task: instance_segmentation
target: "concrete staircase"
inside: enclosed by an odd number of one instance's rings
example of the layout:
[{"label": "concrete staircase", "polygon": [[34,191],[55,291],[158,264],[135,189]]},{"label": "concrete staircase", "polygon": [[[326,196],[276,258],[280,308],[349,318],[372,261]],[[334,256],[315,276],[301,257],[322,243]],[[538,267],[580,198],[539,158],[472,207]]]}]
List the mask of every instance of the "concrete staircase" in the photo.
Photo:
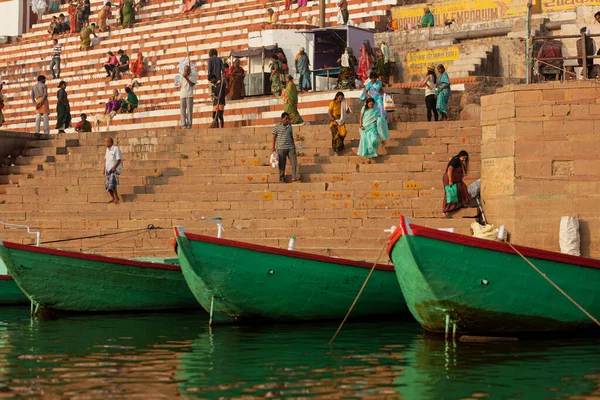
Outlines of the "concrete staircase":
[{"label": "concrete staircase", "polygon": [[[99,34],[102,43],[86,52],[79,51],[79,34],[62,37],[63,59],[61,78],[69,83],[68,91],[72,114],[77,122],[79,113],[94,114],[104,112],[104,103],[116,88],[122,92],[125,85],[130,83],[131,75],[126,73],[120,82],[107,81],[102,67],[108,50],[124,49],[133,59],[140,50],[151,63],[151,73],[139,80],[142,86],[135,90],[140,99],[140,107],[134,114],[118,115],[113,121],[113,126],[119,129],[152,129],[178,126],[179,104],[178,89],[172,84],[179,60],[187,56],[186,42],[192,63],[198,66],[200,84],[197,86],[194,124],[199,127],[210,122],[212,112],[206,74],[206,63],[209,49],[217,48],[221,56],[227,56],[231,50],[246,48],[248,44],[248,32],[259,30],[265,19],[265,8],[270,7],[280,11],[278,28],[296,30],[304,28],[308,15],[318,15],[318,5],[313,2],[305,8],[283,11],[283,1],[266,4],[258,0],[251,0],[242,4],[233,0],[211,1],[193,14],[179,15],[180,2],[150,0],[141,8],[132,27],[124,29],[111,21],[111,32]],[[16,42],[0,46],[0,66],[3,81],[8,82],[4,89],[6,105],[4,112],[6,118],[5,129],[29,132],[34,130],[34,116],[29,93],[38,73],[51,77],[49,66],[51,42],[46,31],[51,16],[45,16],[43,21]],[[228,103],[226,114],[230,126],[261,125],[274,122],[270,116],[262,117],[261,112],[281,111],[281,99],[270,98]],[[357,25],[368,28],[373,27],[395,2],[391,0],[364,2],[349,0],[350,16]],[[313,115],[313,111],[322,105],[320,101],[332,95],[303,97],[301,111],[308,121],[319,120],[323,113],[323,108]],[[56,95],[58,80],[49,79],[48,84],[51,109],[51,127],[55,124]],[[337,5],[329,2],[326,9],[327,23],[333,25],[337,12]],[[93,0],[91,21],[95,21],[103,1]],[[291,64],[295,54],[288,54]],[[66,12],[63,5],[59,12]]]},{"label": "concrete staircase", "polygon": [[[455,227],[464,234],[473,220],[460,217],[476,215],[475,209],[460,210],[451,220],[440,218],[443,193],[441,177],[450,156],[465,148],[472,155],[468,182],[479,177],[479,145],[481,134],[477,121],[447,123],[398,123],[377,159],[369,161],[355,155],[353,149],[358,146],[358,126],[349,126],[346,151],[338,157],[330,149],[330,134],[327,127],[306,126],[294,128],[300,164],[301,182],[282,184],[278,182],[278,173],[268,165],[271,137],[270,128],[203,130],[171,130],[121,131],[113,135],[124,156],[124,167],[119,189],[124,202],[109,205],[102,175],[104,148],[102,135],[94,133],[27,142],[21,153],[10,156],[16,166],[2,167],[3,183],[0,187],[0,220],[24,224],[42,231],[42,242],[140,229],[152,224],[165,229],[47,244],[51,246],[125,257],[171,254],[172,237],[171,226],[183,225],[193,232],[216,235],[215,227],[201,218],[221,216],[225,225],[224,237],[284,248],[291,234],[296,236],[298,250],[357,259],[375,260],[386,237],[383,231],[396,223],[401,214],[410,216],[418,223],[435,227]],[[31,241],[23,231],[0,227],[0,239],[27,243]]]},{"label": "concrete staircase", "polygon": [[498,47],[491,44],[488,45],[480,44],[469,46],[470,47],[464,46],[460,54],[458,60],[454,61],[451,67],[452,73],[452,77],[456,77],[458,78],[470,76],[498,76],[499,58]]}]

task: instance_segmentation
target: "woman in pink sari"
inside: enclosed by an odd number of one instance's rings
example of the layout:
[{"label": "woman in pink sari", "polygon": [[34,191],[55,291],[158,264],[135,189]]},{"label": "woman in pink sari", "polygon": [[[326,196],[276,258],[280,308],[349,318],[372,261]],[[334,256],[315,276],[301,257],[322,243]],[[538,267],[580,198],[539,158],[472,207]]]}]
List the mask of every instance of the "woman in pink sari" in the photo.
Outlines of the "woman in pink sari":
[{"label": "woman in pink sari", "polygon": [[369,75],[370,71],[373,67],[374,59],[374,53],[369,41],[366,39],[360,49],[361,53],[358,66],[357,74],[359,78],[363,83],[369,79]]}]

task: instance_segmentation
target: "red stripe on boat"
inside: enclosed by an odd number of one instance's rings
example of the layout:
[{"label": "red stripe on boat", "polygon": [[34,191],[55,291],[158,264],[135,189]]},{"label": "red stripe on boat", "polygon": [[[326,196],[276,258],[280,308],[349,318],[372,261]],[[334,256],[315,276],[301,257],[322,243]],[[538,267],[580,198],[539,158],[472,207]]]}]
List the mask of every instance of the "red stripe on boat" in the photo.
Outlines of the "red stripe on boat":
[{"label": "red stripe on boat", "polygon": [[0,280],[14,280],[14,278],[10,275],[0,275]]},{"label": "red stripe on boat", "polygon": [[[456,244],[511,254],[518,256],[507,243],[499,241],[488,240],[439,230],[422,226],[410,224],[411,235],[419,236]],[[557,262],[570,265],[600,269],[600,260],[554,252],[517,245],[512,245],[526,257]],[[388,253],[391,254],[392,249],[396,242],[405,234],[404,229],[398,228],[390,237],[388,243]],[[401,227],[405,226],[405,217],[401,217]]]},{"label": "red stripe on boat", "polygon": [[131,267],[150,268],[177,271],[181,270],[179,266],[171,264],[153,263],[104,256],[98,255],[93,255],[68,251],[54,249],[21,244],[3,241],[3,245],[8,248],[52,255],[71,258],[81,259],[100,262],[131,266]]},{"label": "red stripe on boat", "polygon": [[[319,255],[302,252],[259,245],[225,239],[221,239],[202,235],[187,233],[186,231],[185,236],[188,240],[198,241],[239,248],[265,253],[273,254],[302,259],[304,259],[342,265],[366,268],[372,268],[374,264],[370,263]],[[377,264],[374,269],[386,271],[394,271],[393,265]]]}]

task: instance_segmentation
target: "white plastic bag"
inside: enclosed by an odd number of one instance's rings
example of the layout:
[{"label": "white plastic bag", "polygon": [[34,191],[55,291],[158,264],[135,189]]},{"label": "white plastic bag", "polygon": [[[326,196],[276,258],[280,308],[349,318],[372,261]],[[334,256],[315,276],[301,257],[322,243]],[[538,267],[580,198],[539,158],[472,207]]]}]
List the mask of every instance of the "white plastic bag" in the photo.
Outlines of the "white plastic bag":
[{"label": "white plastic bag", "polygon": [[339,9],[336,17],[336,21],[338,25],[343,25],[344,23],[342,13]]},{"label": "white plastic bag", "polygon": [[279,163],[278,160],[278,154],[277,152],[273,152],[270,157],[270,161],[269,161],[273,169],[278,168]]},{"label": "white plastic bag", "polygon": [[481,180],[479,179],[477,179],[470,184],[468,188],[468,191],[471,197],[474,198],[478,196],[479,196],[480,192]]},{"label": "white plastic bag", "polygon": [[568,216],[563,216],[561,219],[560,225],[559,242],[561,253],[571,255],[580,256],[580,243],[579,222],[577,218]]},{"label": "white plastic bag", "polygon": [[390,111],[395,111],[395,104],[393,99],[390,95],[386,93],[384,96],[384,107],[385,111],[392,112]]}]

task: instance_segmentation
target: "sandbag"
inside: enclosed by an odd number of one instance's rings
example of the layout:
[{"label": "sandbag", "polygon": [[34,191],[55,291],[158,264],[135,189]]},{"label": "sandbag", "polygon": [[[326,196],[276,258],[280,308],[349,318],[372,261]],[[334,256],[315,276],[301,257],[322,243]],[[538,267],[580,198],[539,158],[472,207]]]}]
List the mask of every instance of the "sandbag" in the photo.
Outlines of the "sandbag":
[{"label": "sandbag", "polygon": [[576,217],[564,216],[561,219],[560,225],[559,242],[561,253],[571,255],[580,256],[580,243],[579,222]]},{"label": "sandbag", "polygon": [[486,225],[482,225],[476,222],[471,223],[471,228],[473,232],[473,237],[491,240],[496,240],[499,232],[499,228],[492,224]]}]

